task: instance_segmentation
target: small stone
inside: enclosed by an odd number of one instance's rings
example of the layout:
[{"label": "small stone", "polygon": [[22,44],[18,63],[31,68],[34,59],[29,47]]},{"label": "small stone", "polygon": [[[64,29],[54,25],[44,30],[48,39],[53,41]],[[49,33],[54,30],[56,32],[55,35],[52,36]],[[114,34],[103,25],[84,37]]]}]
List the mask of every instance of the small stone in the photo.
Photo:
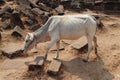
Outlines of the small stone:
[{"label": "small stone", "polygon": [[72,47],[78,50],[80,50],[80,49],[88,44],[86,37],[81,37],[79,40],[71,45]]},{"label": "small stone", "polygon": [[3,25],[3,29],[11,29],[11,27],[9,23],[5,22]]},{"label": "small stone", "polygon": [[18,26],[16,26],[13,31],[11,35],[17,37],[25,37],[25,32]]},{"label": "small stone", "polygon": [[25,24],[30,25],[34,24],[34,21],[30,19],[29,19],[25,21]]},{"label": "small stone", "polygon": [[32,14],[33,13],[38,16],[45,14],[44,13],[44,11],[43,11],[38,8],[33,8],[32,10]]},{"label": "small stone", "polygon": [[41,27],[40,24],[36,24],[32,26],[29,28],[29,29],[33,31],[34,31],[40,28]]},{"label": "small stone", "polygon": [[16,57],[21,56],[22,52],[23,45],[18,44],[20,45],[12,43],[11,43],[7,45],[0,51],[2,51],[2,55],[3,55],[11,59]]},{"label": "small stone", "polygon": [[64,15],[64,9],[63,5],[59,5],[55,10],[57,11],[58,15]]},{"label": "small stone", "polygon": [[37,57],[36,57],[34,61],[33,61],[28,64],[29,71],[39,70],[43,69],[44,61],[45,61],[43,56],[39,56]]},{"label": "small stone", "polygon": [[[57,51],[56,45],[55,45],[49,50],[53,51]],[[59,50],[64,50],[64,46],[61,44],[59,48]]]},{"label": "small stone", "polygon": [[0,32],[0,42],[2,39],[1,33]]},{"label": "small stone", "polygon": [[47,71],[49,75],[57,75],[59,72],[62,64],[61,61],[57,60],[54,59],[51,63]]}]

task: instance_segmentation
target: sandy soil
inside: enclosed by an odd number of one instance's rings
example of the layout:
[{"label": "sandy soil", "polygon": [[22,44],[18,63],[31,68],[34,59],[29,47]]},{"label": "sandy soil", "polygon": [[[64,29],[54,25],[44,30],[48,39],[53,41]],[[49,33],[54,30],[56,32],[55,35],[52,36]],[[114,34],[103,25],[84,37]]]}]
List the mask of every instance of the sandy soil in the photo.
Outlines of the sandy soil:
[{"label": "sandy soil", "polygon": [[[118,16],[109,15],[109,16],[106,17],[106,16],[102,17],[102,21],[104,24],[105,25],[103,30],[102,31],[98,30],[96,34],[98,42],[98,54],[99,54],[101,58],[99,59],[97,59],[94,53],[94,51],[91,53],[89,62],[85,63],[81,60],[87,55],[85,53],[81,54],[79,51],[72,48],[68,45],[66,44],[62,44],[65,46],[65,50],[61,50],[60,56],[60,60],[61,60],[63,64],[60,74],[57,76],[49,76],[45,73],[38,71],[36,71],[32,72],[28,71],[28,67],[24,64],[25,62],[32,61],[36,56],[41,55],[44,53],[45,49],[45,47],[47,43],[41,43],[38,47],[38,53],[33,53],[34,50],[29,52],[28,53],[29,56],[27,57],[22,57],[16,58],[11,60],[5,57],[1,56],[0,59],[0,80],[120,80],[120,41],[119,43],[120,37],[120,17]],[[21,40],[18,40],[10,36],[9,36],[11,31],[7,30],[9,31],[3,31],[5,32],[3,38],[2,43],[0,43],[0,49],[1,49],[6,45],[9,43],[21,43],[23,42],[22,38]],[[55,51],[50,51],[48,58],[49,62],[55,55]],[[103,16],[103,14],[99,14],[101,15]]]}]

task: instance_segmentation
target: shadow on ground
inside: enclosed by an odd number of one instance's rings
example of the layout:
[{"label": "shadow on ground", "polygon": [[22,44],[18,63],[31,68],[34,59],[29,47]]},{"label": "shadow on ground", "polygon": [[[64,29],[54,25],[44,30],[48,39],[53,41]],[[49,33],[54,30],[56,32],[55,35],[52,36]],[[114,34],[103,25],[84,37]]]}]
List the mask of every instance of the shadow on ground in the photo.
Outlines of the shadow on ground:
[{"label": "shadow on ground", "polygon": [[[83,62],[81,58],[75,58],[69,61],[62,61],[64,65],[65,69],[63,70],[65,71],[71,74],[72,75],[69,75],[67,79],[69,80],[73,80],[72,79],[75,80],[76,78],[74,79],[73,76],[76,76],[77,77],[77,80],[112,80],[114,77],[108,70],[104,68],[104,63],[101,59],[88,62],[87,63]],[[62,77],[66,77],[68,76],[64,76]]]}]

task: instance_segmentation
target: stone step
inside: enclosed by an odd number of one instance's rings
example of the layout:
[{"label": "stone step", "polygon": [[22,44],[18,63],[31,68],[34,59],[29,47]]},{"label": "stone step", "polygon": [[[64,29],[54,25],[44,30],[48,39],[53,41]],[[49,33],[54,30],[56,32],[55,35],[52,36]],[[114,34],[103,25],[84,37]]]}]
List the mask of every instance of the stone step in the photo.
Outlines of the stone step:
[{"label": "stone step", "polygon": [[22,51],[23,45],[20,44],[10,43],[7,45],[2,49],[1,48],[2,54],[3,55],[11,59],[19,56],[22,56]]},{"label": "stone step", "polygon": [[40,56],[36,57],[33,61],[28,64],[28,70],[30,71],[39,70],[43,69],[44,63],[45,59],[44,61],[44,56]]},{"label": "stone step", "polygon": [[79,50],[88,44],[86,37],[81,37],[80,39],[75,42],[76,43],[71,44],[72,47],[78,50]]},{"label": "stone step", "polygon": [[54,59],[51,63],[47,71],[48,74],[51,75],[57,75],[60,71],[60,70],[62,63],[61,61],[57,60]]}]

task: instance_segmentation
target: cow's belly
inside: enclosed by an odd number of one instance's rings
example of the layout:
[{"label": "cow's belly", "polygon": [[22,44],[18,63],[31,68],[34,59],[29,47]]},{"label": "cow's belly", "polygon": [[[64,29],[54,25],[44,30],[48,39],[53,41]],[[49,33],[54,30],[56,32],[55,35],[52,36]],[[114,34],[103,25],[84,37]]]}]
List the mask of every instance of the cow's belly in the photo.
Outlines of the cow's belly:
[{"label": "cow's belly", "polygon": [[59,30],[61,30],[60,33],[60,38],[63,39],[73,40],[78,39],[84,35],[85,35],[85,31],[84,27],[76,26],[75,26],[72,28],[73,27],[69,28],[71,27],[66,28],[64,27],[63,29],[63,27]]}]

